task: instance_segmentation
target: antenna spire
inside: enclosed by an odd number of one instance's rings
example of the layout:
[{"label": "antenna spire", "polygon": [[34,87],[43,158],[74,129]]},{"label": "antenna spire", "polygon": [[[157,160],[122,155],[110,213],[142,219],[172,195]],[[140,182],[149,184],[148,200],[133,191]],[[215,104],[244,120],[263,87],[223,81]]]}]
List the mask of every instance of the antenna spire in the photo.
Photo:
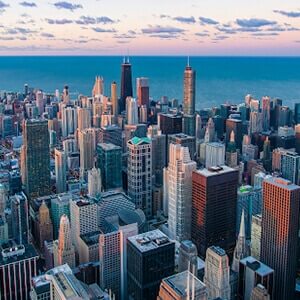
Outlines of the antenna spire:
[{"label": "antenna spire", "polygon": [[187,66],[190,67],[190,56],[188,54],[187,59]]}]

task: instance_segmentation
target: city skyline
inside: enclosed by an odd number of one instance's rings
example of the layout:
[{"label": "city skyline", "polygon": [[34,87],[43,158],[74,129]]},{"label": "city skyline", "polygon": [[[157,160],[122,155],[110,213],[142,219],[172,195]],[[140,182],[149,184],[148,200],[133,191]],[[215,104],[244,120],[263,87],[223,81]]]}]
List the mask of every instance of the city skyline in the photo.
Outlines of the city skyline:
[{"label": "city skyline", "polygon": [[300,48],[300,41],[298,34],[300,27],[300,11],[293,1],[254,1],[246,5],[232,0],[226,0],[221,3],[215,0],[209,2],[198,3],[193,0],[189,0],[182,3],[178,1],[166,1],[162,3],[155,0],[150,3],[141,2],[136,0],[131,1],[125,5],[118,0],[113,3],[105,0],[91,0],[88,4],[81,0],[58,1],[60,0],[42,1],[1,0],[0,5],[1,20],[0,39],[2,44],[0,55],[108,55],[128,55],[215,55],[294,56],[298,55]]}]

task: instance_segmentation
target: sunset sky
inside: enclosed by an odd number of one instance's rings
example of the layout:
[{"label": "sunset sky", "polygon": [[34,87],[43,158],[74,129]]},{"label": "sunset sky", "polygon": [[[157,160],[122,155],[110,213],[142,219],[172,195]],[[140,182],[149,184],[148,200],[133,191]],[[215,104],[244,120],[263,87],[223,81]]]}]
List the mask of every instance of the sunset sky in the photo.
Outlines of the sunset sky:
[{"label": "sunset sky", "polygon": [[50,0],[0,0],[0,55],[121,55],[129,53],[131,55],[300,55],[300,2],[293,0],[186,0],[73,0],[68,1]]}]

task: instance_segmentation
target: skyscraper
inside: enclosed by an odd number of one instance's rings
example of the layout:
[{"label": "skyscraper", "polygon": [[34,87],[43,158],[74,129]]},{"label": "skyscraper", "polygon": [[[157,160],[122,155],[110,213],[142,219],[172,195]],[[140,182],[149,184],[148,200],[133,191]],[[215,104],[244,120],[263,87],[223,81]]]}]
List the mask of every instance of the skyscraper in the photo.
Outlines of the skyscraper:
[{"label": "skyscraper", "polygon": [[103,95],[104,93],[104,81],[103,77],[97,76],[96,75],[95,81],[92,92],[92,95],[93,97]]},{"label": "skyscraper", "polygon": [[295,184],[299,184],[300,170],[300,156],[296,152],[286,151],[281,154],[281,162],[280,164],[282,177],[288,180],[289,180]]},{"label": "skyscraper", "polygon": [[270,99],[269,97],[263,97],[262,100],[262,127],[264,131],[265,131],[269,130],[270,124],[270,110],[271,106]]},{"label": "skyscraper", "polygon": [[234,131],[232,131],[230,137],[230,141],[227,146],[226,153],[226,165],[233,168],[237,167],[238,163],[238,153],[237,153],[235,140]]},{"label": "skyscraper", "polygon": [[183,106],[183,110],[184,114],[189,115],[194,115],[195,111],[195,99],[196,93],[195,95],[196,89],[195,91],[196,77],[196,71],[192,69],[188,62],[184,72],[184,87]]},{"label": "skyscraper", "polygon": [[205,169],[194,171],[192,177],[192,240],[196,245],[200,256],[205,258],[206,249],[213,245],[222,247],[231,256],[235,247],[236,237],[235,233],[236,223],[237,186],[238,182],[238,171],[226,166],[220,167],[213,167],[209,169]]},{"label": "skyscraper", "polygon": [[124,60],[121,66],[121,84],[120,101],[119,106],[120,112],[125,111],[126,107],[126,98],[128,97],[132,97],[133,95],[132,80],[132,76],[131,65],[128,58],[124,58]]},{"label": "skyscraper", "polygon": [[168,181],[164,183],[168,189],[168,223],[170,232],[175,239],[180,242],[183,240],[190,239],[191,231],[190,225],[192,200],[192,173],[196,168],[196,162],[192,161],[190,157],[188,148],[180,146],[179,144],[170,144],[169,164],[167,169],[168,175]]},{"label": "skyscraper", "polygon": [[66,176],[67,162],[67,158],[65,152],[59,149],[55,148],[54,154],[55,156],[55,166],[56,186],[56,193],[61,193],[66,191]]},{"label": "skyscraper", "polygon": [[112,115],[113,115],[115,119],[114,121],[116,122],[117,116],[118,118],[119,110],[118,98],[117,91],[117,85],[115,81],[114,80],[111,84],[111,94],[112,110]]},{"label": "skyscraper", "polygon": [[300,187],[282,178],[268,178],[263,183],[263,197],[262,230],[261,253],[261,260],[275,270],[274,287],[274,299],[293,299],[295,290],[295,281],[297,254],[298,233],[299,213],[299,207]]},{"label": "skyscraper", "polygon": [[49,134],[47,121],[39,120],[26,120],[24,124],[23,133],[22,160],[24,159],[22,171],[22,179],[27,196],[31,199],[41,196],[48,195],[50,192],[50,163]]},{"label": "skyscraper", "polygon": [[28,218],[29,212],[28,202],[27,198],[23,192],[19,192],[21,193],[15,194],[16,195],[10,197],[11,208],[12,228],[12,233],[13,237],[19,245],[20,244],[27,244],[29,240],[29,222]]},{"label": "skyscraper", "polygon": [[132,200],[135,204],[137,208],[141,208],[144,212],[147,218],[150,218],[152,215],[152,167],[151,144],[151,140],[148,138],[141,138],[135,137],[127,142],[128,148],[128,165],[127,169],[128,173],[128,194]]},{"label": "skyscraper", "polygon": [[79,137],[80,161],[80,168],[82,176],[87,170],[94,168],[94,162],[95,142],[95,134],[94,129],[90,128],[79,132]]},{"label": "skyscraper", "polygon": [[122,164],[122,148],[113,144],[109,143],[99,143],[97,146],[97,162],[98,166],[101,171],[101,176],[103,188],[105,190],[113,189],[122,187],[122,172],[121,168]]},{"label": "skyscraper", "polygon": [[224,165],[225,159],[225,145],[221,143],[217,142],[209,142],[211,143],[207,143],[205,149],[206,154],[205,155],[205,167],[208,168],[213,167],[220,166]]},{"label": "skyscraper", "polygon": [[145,105],[148,109],[149,107],[149,87],[148,78],[142,77],[136,79],[136,85],[137,91],[136,93],[139,106]]},{"label": "skyscraper", "polygon": [[219,297],[223,299],[230,299],[231,294],[230,281],[230,272],[229,261],[228,257],[223,249],[219,247],[212,246],[207,249],[206,255],[205,266],[205,271],[204,282],[207,288],[208,294],[208,299],[214,299]]},{"label": "skyscraper", "polygon": [[135,125],[139,123],[138,114],[138,107],[136,99],[131,97],[127,97],[126,100],[126,108],[127,124],[130,125]]},{"label": "skyscraper", "polygon": [[179,249],[178,268],[178,272],[182,272],[187,270],[196,276],[197,276],[198,269],[198,265],[197,260],[198,262],[197,248],[195,244],[193,244],[190,240],[186,240],[181,242]]},{"label": "skyscraper", "polygon": [[39,209],[38,225],[39,237],[38,235],[39,241],[38,239],[40,249],[44,249],[44,241],[52,241],[53,239],[53,228],[52,221],[51,221],[49,209],[44,201],[43,202]]},{"label": "skyscraper", "polygon": [[171,275],[174,273],[175,243],[159,230],[155,230],[134,236],[128,237],[127,249],[128,271],[128,295],[136,300],[153,300],[157,298],[160,283],[162,279]]},{"label": "skyscraper", "polygon": [[101,193],[102,189],[102,183],[100,169],[96,169],[95,167],[88,171],[88,192],[89,196],[94,197],[95,197]]},{"label": "skyscraper", "polygon": [[91,110],[88,108],[84,108],[78,107],[77,110],[77,115],[78,119],[77,124],[78,127],[77,127],[79,131],[86,129],[91,127]]},{"label": "skyscraper", "polygon": [[251,293],[251,297],[250,300],[269,300],[271,299],[270,295],[267,290],[263,285],[259,284],[255,287],[254,287]]},{"label": "skyscraper", "polygon": [[65,215],[64,214],[61,218],[60,222],[59,233],[59,238],[54,243],[54,247],[53,251],[54,257],[54,266],[58,266],[62,265],[66,263],[72,268],[76,267],[75,266],[75,252],[73,244],[72,244],[70,227],[69,218]]},{"label": "skyscraper", "polygon": [[259,260],[260,260],[261,244],[261,228],[262,218],[261,214],[257,214],[252,216],[251,236],[251,256]]},{"label": "skyscraper", "polygon": [[62,135],[63,137],[67,137],[68,135],[73,134],[76,132],[77,126],[77,109],[71,106],[62,106],[62,114],[61,118],[62,126]]}]

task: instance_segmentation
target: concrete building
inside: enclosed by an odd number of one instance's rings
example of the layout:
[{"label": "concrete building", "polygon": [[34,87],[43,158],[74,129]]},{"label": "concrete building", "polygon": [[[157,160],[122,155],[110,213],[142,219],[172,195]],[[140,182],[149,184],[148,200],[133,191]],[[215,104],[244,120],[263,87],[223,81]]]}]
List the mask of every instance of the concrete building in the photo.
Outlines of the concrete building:
[{"label": "concrete building", "polygon": [[215,142],[210,142],[212,143],[207,143],[205,149],[206,149],[205,160],[205,167],[207,168],[224,165],[225,159],[225,145],[221,143]]},{"label": "concrete building", "polygon": [[261,244],[261,232],[262,216],[261,214],[257,214],[252,216],[251,236],[251,256],[257,259],[258,260],[260,260]]},{"label": "concrete building", "polygon": [[219,297],[222,299],[230,299],[231,294],[230,283],[230,272],[229,261],[228,257],[223,249],[219,247],[212,246],[207,249],[205,264],[205,269],[204,284],[206,285],[208,293],[208,299],[214,299]]},{"label": "concrete building", "polygon": [[88,195],[91,197],[95,197],[99,195],[101,193],[102,189],[102,182],[100,169],[96,169],[95,167],[88,171]]},{"label": "concrete building", "polygon": [[56,192],[58,193],[62,193],[66,191],[66,178],[67,162],[67,158],[65,152],[56,148],[55,149],[54,153],[55,157],[55,166],[56,186]]},{"label": "concrete building", "polygon": [[183,147],[178,144],[170,144],[169,163],[168,168],[166,169],[168,181],[163,183],[167,186],[168,192],[168,227],[173,237],[178,241],[190,239],[191,233],[191,225],[190,221],[191,217],[192,195],[192,173],[196,168],[196,162],[192,161],[187,147]]}]

